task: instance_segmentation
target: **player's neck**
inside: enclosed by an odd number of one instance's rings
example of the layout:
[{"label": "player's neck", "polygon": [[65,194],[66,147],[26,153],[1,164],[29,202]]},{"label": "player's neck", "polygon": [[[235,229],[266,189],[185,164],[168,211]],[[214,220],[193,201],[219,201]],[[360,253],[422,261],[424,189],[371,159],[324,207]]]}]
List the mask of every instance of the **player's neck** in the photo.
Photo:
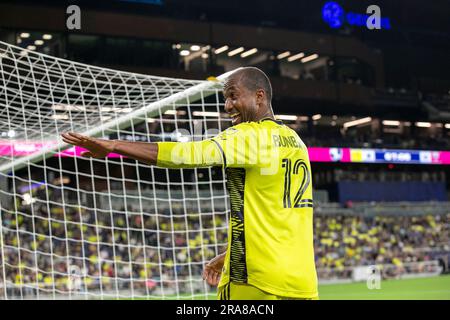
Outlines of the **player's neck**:
[{"label": "player's neck", "polygon": [[259,121],[265,119],[270,119],[275,120],[274,114],[273,113],[272,108],[268,108],[264,114],[263,114],[259,117],[258,117],[257,121]]}]

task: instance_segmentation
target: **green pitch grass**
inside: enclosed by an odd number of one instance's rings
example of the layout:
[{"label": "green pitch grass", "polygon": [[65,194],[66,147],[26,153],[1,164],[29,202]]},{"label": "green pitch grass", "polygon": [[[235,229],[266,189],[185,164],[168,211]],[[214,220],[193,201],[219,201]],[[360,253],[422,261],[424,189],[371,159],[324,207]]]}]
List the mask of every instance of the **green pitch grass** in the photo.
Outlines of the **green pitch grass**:
[{"label": "green pitch grass", "polygon": [[[407,279],[395,280],[385,280],[381,281],[381,288],[371,290],[367,288],[366,282],[351,283],[345,284],[337,284],[319,285],[319,292],[320,300],[450,300],[450,275],[438,276],[426,278]],[[203,295],[193,297],[189,295],[180,295],[178,299],[195,300],[205,300],[205,296]],[[209,294],[206,299],[209,300],[216,300],[216,294]],[[166,296],[165,299],[174,300],[178,297],[175,296]],[[144,298],[139,298],[136,300],[144,300]]]},{"label": "green pitch grass", "polygon": [[319,294],[321,300],[450,300],[450,275],[439,276],[428,278],[423,278],[396,280],[385,280],[381,282],[381,288],[377,289],[369,290],[365,282],[342,284],[337,284],[323,285],[319,286]]}]

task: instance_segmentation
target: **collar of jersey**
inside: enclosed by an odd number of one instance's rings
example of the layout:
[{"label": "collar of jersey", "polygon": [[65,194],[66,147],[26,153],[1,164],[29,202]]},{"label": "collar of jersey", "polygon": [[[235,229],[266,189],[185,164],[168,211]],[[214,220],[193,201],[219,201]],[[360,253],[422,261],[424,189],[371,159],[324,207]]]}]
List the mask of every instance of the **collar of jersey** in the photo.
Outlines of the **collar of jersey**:
[{"label": "collar of jersey", "polygon": [[258,122],[268,121],[266,120],[272,121],[280,125],[281,125],[284,123],[280,120],[275,120],[271,118],[264,118],[262,119]]}]

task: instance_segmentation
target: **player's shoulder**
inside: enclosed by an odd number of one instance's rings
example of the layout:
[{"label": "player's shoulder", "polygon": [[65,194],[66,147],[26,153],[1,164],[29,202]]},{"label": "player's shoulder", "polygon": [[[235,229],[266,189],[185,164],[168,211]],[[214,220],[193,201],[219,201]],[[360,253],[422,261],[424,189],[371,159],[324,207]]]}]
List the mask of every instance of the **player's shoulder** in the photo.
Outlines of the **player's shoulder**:
[{"label": "player's shoulder", "polygon": [[259,122],[251,121],[247,121],[249,122],[243,122],[236,125],[232,127],[239,131],[246,131],[258,129],[260,128],[260,126]]},{"label": "player's shoulder", "polygon": [[224,136],[229,136],[247,134],[251,133],[253,131],[258,129],[258,126],[255,126],[256,122],[243,122],[228,128],[220,133]]},{"label": "player's shoulder", "polygon": [[267,130],[273,131],[274,130],[280,133],[280,134],[289,135],[293,135],[298,137],[298,133],[280,120],[277,120],[269,118],[264,119],[257,122],[257,126],[262,129]]},{"label": "player's shoulder", "polygon": [[221,136],[230,136],[234,135],[236,136],[245,135],[245,136],[258,134],[259,135],[261,131],[268,132],[272,132],[272,130],[291,130],[295,133],[294,131],[280,121],[275,120],[273,119],[268,118],[258,121],[253,121],[243,122],[236,125],[228,128],[220,133]]},{"label": "player's shoulder", "polygon": [[269,130],[276,129],[280,129],[289,128],[281,121],[269,118],[265,118],[263,119],[258,121],[254,121],[244,122],[237,125],[233,127],[240,131]]}]

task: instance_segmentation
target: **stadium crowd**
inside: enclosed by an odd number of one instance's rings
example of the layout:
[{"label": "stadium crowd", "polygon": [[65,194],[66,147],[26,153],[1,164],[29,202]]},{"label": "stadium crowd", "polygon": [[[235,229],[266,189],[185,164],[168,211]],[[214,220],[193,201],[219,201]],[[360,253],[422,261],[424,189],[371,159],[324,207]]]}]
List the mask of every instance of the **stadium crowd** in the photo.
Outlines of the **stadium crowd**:
[{"label": "stadium crowd", "polygon": [[[227,230],[226,215],[186,212],[180,207],[166,208],[155,214],[135,212],[125,207],[120,210],[93,210],[77,205],[37,202],[27,206],[18,201],[13,210],[1,209],[1,236],[2,246],[1,263],[4,267],[0,283],[0,287],[8,286],[8,295],[36,294],[35,288],[39,287],[42,292],[54,292],[67,293],[71,290],[88,291],[111,292],[115,290],[132,290],[148,295],[158,289],[187,292],[191,292],[193,282],[201,283],[200,276],[204,263],[226,248]],[[319,279],[327,279],[336,275],[335,271],[342,272],[341,276],[349,276],[349,267],[378,264],[392,264],[399,267],[410,262],[430,261],[436,251],[450,253],[450,214],[444,215],[403,216],[379,216],[371,217],[335,215],[315,215],[315,253]]]},{"label": "stadium crowd", "polygon": [[[409,263],[430,261],[443,252],[450,253],[450,214],[444,215],[427,215],[419,216],[376,216],[372,217],[352,216],[316,216],[315,223],[315,242],[316,266],[319,271],[319,278],[333,277],[333,270],[340,272],[342,277],[347,273],[351,273],[350,267],[372,265],[383,265],[387,264],[397,266],[397,272],[402,272],[404,265]],[[394,276],[398,274],[390,274]]]}]

